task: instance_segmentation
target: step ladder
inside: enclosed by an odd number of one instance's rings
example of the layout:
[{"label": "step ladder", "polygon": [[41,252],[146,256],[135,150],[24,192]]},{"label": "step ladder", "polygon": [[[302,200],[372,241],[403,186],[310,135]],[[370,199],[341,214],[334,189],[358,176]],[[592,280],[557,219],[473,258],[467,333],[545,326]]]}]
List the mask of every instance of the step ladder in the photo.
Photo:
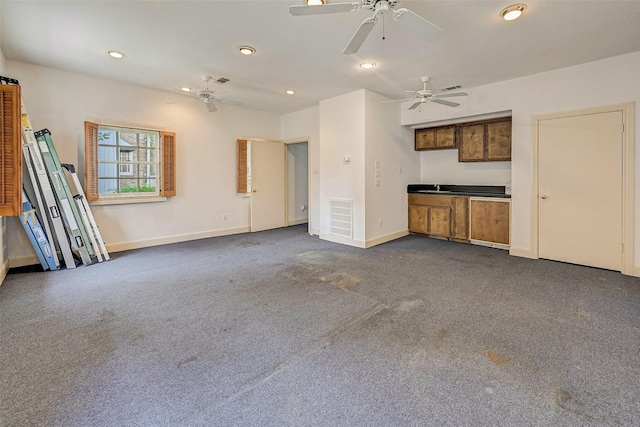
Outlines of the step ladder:
[{"label": "step ladder", "polygon": [[110,258],[98,227],[96,223],[80,182],[75,171],[74,165],[64,163],[60,165],[67,170],[72,179],[75,188],[78,194],[74,196],[77,205],[95,252],[96,257],[100,263],[103,259],[110,260]]},{"label": "step ladder", "polygon": [[[48,236],[50,243],[56,242],[65,263],[66,268],[71,269],[76,268],[75,261],[68,241],[60,211],[55,199],[54,195],[41,154],[37,146],[37,143],[23,99],[21,99],[21,114],[23,145],[23,154],[33,189],[36,196],[38,211],[42,213],[42,221]],[[0,84],[11,84],[20,85],[17,80],[0,76]],[[49,220],[53,229],[53,235],[49,226]],[[54,248],[53,243],[50,247]]]},{"label": "step ladder", "polygon": [[70,236],[72,249],[78,254],[84,265],[90,265],[92,262],[91,256],[94,252],[88,238],[84,223],[77,206],[58,156],[49,129],[44,129],[34,133],[37,141],[39,149],[49,175],[50,179],[58,203],[62,210],[62,216],[68,232]]},{"label": "step ladder", "polygon": [[44,270],[56,270],[59,268],[57,256],[55,256],[55,251],[52,247],[37,215],[35,210],[32,205],[24,188],[22,194],[22,209],[21,222],[41,264]]}]

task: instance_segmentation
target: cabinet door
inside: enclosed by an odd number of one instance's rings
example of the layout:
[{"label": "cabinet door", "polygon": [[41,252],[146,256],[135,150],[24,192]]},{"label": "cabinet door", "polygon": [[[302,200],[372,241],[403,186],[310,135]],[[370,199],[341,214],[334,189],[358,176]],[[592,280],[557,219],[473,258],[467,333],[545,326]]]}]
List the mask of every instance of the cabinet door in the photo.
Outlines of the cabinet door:
[{"label": "cabinet door", "polygon": [[459,162],[482,161],[485,159],[485,125],[481,123],[480,124],[470,125],[464,125],[460,127]]},{"label": "cabinet door", "polygon": [[502,244],[509,245],[509,216],[510,202],[497,201],[471,200],[470,212],[471,220],[471,239]]},{"label": "cabinet door", "polygon": [[508,120],[496,122],[487,123],[486,127],[487,135],[487,160],[494,161],[506,161],[511,160],[511,119]]},{"label": "cabinet door", "polygon": [[453,215],[452,239],[460,240],[469,242],[469,197],[453,197]]},{"label": "cabinet door", "polygon": [[408,225],[409,231],[419,233],[427,234],[427,215],[428,207],[420,205],[409,205],[409,223]]},{"label": "cabinet door", "polygon": [[429,206],[428,213],[428,234],[437,237],[450,238],[451,234],[451,206]]},{"label": "cabinet door", "polygon": [[456,128],[455,126],[444,127],[436,128],[436,147],[441,149],[450,148],[455,148],[456,146],[455,134]]},{"label": "cabinet door", "polygon": [[425,150],[432,149],[436,148],[436,129],[417,129],[415,132],[415,150]]}]

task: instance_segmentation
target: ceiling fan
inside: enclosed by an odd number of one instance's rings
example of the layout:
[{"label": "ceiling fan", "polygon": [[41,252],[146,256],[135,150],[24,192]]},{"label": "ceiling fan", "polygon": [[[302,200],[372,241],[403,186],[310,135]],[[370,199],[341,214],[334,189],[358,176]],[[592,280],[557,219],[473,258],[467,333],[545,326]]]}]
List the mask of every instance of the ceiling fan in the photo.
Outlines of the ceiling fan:
[{"label": "ceiling fan", "polygon": [[394,9],[399,0],[364,0],[360,2],[336,3],[316,5],[293,5],[289,7],[290,14],[294,16],[311,15],[345,12],[352,12],[362,8],[373,11],[373,15],[362,22],[360,26],[343,52],[345,54],[353,54],[357,52],[377,22],[379,17],[383,17],[387,14],[391,13],[394,21],[428,41],[433,40],[438,37],[443,30],[411,11],[405,8]]},{"label": "ceiling fan", "polygon": [[[238,104],[232,101],[226,100],[225,101],[222,97],[228,94],[230,92],[225,90],[221,91],[213,91],[208,88],[208,82],[213,78],[210,76],[201,76],[205,84],[205,89],[198,90],[192,100],[196,100],[201,101],[205,104],[209,112],[213,112],[218,111],[214,101],[223,103],[232,104]],[[175,101],[173,102],[169,102],[168,104],[176,103],[181,101]],[[181,90],[177,89],[171,89],[178,91],[182,92]]]},{"label": "ceiling fan", "polygon": [[396,102],[401,102],[415,100],[416,102],[407,109],[412,110],[420,106],[425,103],[430,102],[437,103],[451,107],[455,107],[461,104],[441,99],[442,98],[464,96],[468,96],[467,92],[457,92],[436,94],[433,90],[429,89],[428,84],[431,78],[426,76],[421,78],[423,85],[423,89],[419,91],[406,91],[408,92],[415,93],[415,96],[411,98],[400,99],[387,101],[383,101],[383,103]]}]

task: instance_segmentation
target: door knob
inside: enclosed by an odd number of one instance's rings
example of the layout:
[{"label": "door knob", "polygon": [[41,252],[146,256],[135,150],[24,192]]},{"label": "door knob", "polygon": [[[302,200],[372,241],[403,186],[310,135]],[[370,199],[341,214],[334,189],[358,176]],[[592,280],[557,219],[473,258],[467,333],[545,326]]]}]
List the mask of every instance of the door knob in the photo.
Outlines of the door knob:
[{"label": "door knob", "polygon": [[540,196],[542,200],[543,199],[547,199],[547,195],[545,194],[544,194]]},{"label": "door knob", "polygon": [[255,189],[253,189],[252,192],[254,192],[254,193],[258,191]]}]

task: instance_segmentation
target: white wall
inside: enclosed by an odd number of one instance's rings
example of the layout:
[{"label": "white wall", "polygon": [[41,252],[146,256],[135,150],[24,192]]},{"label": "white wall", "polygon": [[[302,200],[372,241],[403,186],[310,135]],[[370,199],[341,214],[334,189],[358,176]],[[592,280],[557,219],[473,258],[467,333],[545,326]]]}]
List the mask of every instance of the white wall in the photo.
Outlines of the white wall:
[{"label": "white wall", "polygon": [[[533,116],[548,113],[575,110],[599,106],[633,102],[640,103],[640,52],[629,54],[471,89],[465,89],[469,94],[460,107],[447,109],[422,108],[422,112],[403,108],[402,123],[409,125],[423,124],[511,110],[513,122],[511,174],[512,184],[512,232],[511,237],[512,253],[527,256],[531,254],[532,143]],[[635,268],[640,273],[640,172],[640,130],[635,131],[635,229],[634,234]],[[636,130],[640,124],[640,106],[636,104],[635,113]],[[423,169],[432,165],[433,158],[427,159],[426,154],[422,159]],[[456,167],[454,158],[447,158],[442,167]]]},{"label": "white wall", "polygon": [[[364,89],[320,102],[320,155],[321,177],[320,181],[321,227],[321,238],[360,247],[369,247],[407,234],[407,203],[406,186],[419,180],[419,156],[413,150],[413,133],[411,129],[400,125],[400,110],[397,104],[380,104],[388,98]],[[330,235],[330,202],[332,198],[353,200],[353,239],[350,240]],[[345,157],[350,157],[350,163],[345,163]],[[376,170],[376,161],[381,166]],[[376,179],[381,183],[377,187]],[[377,170],[381,176],[376,177]]]},{"label": "white wall", "polygon": [[[344,95],[320,101],[320,163],[320,236],[324,239],[341,242],[355,246],[364,247],[366,239],[365,190],[365,90],[359,90]],[[353,200],[353,237],[350,241],[330,235],[330,199],[344,199]],[[348,164],[343,161],[345,157],[351,158]]]},{"label": "white wall", "polygon": [[316,235],[320,234],[320,174],[319,129],[319,107],[314,107],[292,113],[286,114],[281,117],[281,139],[285,141],[308,141],[308,167],[311,169],[309,185],[309,232]]},{"label": "white wall", "polygon": [[[218,105],[218,112],[211,113],[200,103],[183,96],[102,79],[13,61],[6,61],[7,74],[20,80],[24,101],[35,129],[49,128],[62,162],[77,164],[83,160],[79,153],[83,138],[83,122],[89,120],[111,124],[159,128],[175,131],[177,135],[177,196],[170,198],[165,202],[121,205],[93,206],[92,210],[109,249],[117,250],[245,231],[249,228],[249,200],[235,193],[236,139],[250,137],[280,139],[280,116],[273,114],[226,105]],[[9,258],[19,263],[22,258],[33,258],[33,252],[16,219],[8,218]],[[175,100],[185,101],[174,104],[166,104]],[[228,221],[223,220],[223,214],[228,214]]]},{"label": "white wall", "polygon": [[308,143],[302,142],[300,143],[292,143],[286,145],[287,151],[287,198],[288,210],[287,215],[289,224],[299,224],[308,220]]},{"label": "white wall", "polygon": [[[7,235],[6,224],[6,219],[0,216],[0,285],[1,285],[6,275],[9,266],[8,261]],[[0,75],[8,77],[5,73],[5,58],[3,53],[0,48]]]},{"label": "white wall", "polygon": [[[381,241],[385,241],[407,234],[408,221],[407,184],[419,182],[419,173],[420,169],[419,156],[414,150],[412,129],[400,125],[400,105],[395,103],[381,104],[389,99],[372,91],[365,91],[365,168],[366,200],[366,235],[367,247]],[[379,169],[376,169],[376,162],[379,162]],[[380,176],[376,178],[376,171]],[[376,186],[377,179],[380,185]]]}]

